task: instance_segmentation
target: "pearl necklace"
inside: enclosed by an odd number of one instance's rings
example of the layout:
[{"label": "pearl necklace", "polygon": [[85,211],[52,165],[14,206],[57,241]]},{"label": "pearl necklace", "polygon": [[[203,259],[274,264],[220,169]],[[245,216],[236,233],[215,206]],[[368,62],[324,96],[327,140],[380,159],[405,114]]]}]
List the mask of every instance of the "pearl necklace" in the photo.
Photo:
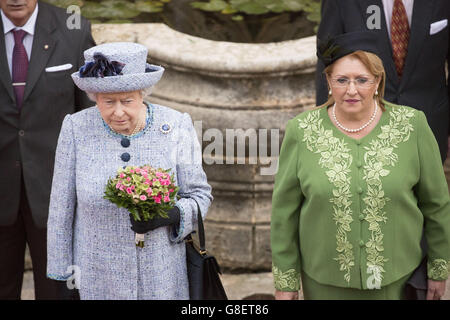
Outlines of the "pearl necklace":
[{"label": "pearl necklace", "polygon": [[376,116],[378,108],[378,105],[376,100],[374,100],[375,105],[374,112],[368,122],[366,123],[362,126],[356,129],[350,129],[343,126],[337,119],[335,112],[336,102],[333,106],[332,111],[332,115],[335,122],[338,127],[347,132],[353,133],[358,132],[362,130],[367,127],[367,126],[373,122]]}]

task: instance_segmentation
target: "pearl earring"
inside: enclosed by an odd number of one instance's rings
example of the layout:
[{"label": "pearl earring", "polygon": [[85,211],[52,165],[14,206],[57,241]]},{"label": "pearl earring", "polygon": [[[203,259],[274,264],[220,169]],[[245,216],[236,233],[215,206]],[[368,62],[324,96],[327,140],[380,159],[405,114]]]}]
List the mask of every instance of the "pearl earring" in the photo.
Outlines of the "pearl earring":
[{"label": "pearl earring", "polygon": [[328,93],[328,95],[332,95],[332,90],[330,89]]},{"label": "pearl earring", "polygon": [[378,96],[378,90],[376,90],[375,95]]}]

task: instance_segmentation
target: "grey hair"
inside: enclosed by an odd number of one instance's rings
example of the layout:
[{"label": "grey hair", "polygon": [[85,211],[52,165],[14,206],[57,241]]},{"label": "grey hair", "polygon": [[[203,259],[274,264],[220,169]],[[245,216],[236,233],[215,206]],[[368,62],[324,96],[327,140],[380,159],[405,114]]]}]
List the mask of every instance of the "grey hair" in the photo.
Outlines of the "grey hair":
[{"label": "grey hair", "polygon": [[[139,90],[143,99],[144,101],[145,99],[145,98],[151,95],[153,87],[148,87],[141,90]],[[97,98],[97,93],[93,92],[86,92],[86,94],[91,101],[96,102]]]}]

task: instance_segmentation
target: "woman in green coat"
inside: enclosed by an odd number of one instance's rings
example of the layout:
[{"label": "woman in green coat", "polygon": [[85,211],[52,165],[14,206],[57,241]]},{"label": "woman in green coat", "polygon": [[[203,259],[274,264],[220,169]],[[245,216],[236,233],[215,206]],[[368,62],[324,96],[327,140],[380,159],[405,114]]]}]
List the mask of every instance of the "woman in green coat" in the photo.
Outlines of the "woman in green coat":
[{"label": "woman in green coat", "polygon": [[318,56],[328,66],[325,70],[330,91],[328,103],[315,109],[303,112],[288,122],[280,154],[272,201],[271,240],[274,279],[277,299],[297,299],[302,279],[304,299],[403,299],[406,282],[423,258],[420,243],[423,229],[428,245],[427,261],[428,289],[427,299],[439,299],[444,294],[450,259],[450,199],[437,144],[423,112],[409,107],[396,105],[383,100],[385,74],[381,60],[376,56],[376,42],[370,32],[355,32],[339,36],[320,46]]}]

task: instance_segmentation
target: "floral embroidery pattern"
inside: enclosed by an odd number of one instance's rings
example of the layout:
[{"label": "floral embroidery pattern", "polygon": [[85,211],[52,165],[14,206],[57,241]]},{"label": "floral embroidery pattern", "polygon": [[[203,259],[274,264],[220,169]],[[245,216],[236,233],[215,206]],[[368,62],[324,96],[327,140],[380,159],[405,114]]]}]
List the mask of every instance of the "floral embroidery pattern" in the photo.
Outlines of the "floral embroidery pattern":
[{"label": "floral embroidery pattern", "polygon": [[448,277],[450,270],[450,263],[443,259],[436,259],[432,261],[428,261],[427,265],[428,271],[428,278],[432,279],[433,280],[446,280]]},{"label": "floral embroidery pattern", "polygon": [[283,272],[278,268],[274,265],[272,265],[272,270],[274,279],[275,287],[276,288],[281,291],[286,290],[298,291],[300,288],[300,273],[298,272],[294,269],[290,269],[285,272]]},{"label": "floral embroidery pattern", "polygon": [[353,247],[347,237],[347,233],[351,231],[350,225],[353,220],[351,207],[350,177],[350,166],[352,162],[352,157],[349,149],[343,139],[340,140],[332,135],[332,130],[325,130],[320,119],[320,111],[316,110],[307,114],[306,119],[298,119],[299,123],[299,128],[303,129],[304,134],[303,139],[308,149],[312,152],[320,155],[319,165],[327,170],[326,174],[330,183],[335,187],[333,190],[333,198],[329,200],[333,205],[333,218],[337,225],[337,231],[336,236],[338,257],[333,259],[340,263],[340,271],[345,272],[344,279],[350,284],[350,273],[351,269],[355,264],[354,260]]},{"label": "floral embroidery pattern", "polygon": [[381,178],[387,176],[390,172],[387,168],[392,167],[397,163],[398,157],[393,151],[402,142],[406,142],[409,138],[413,127],[409,120],[414,116],[414,111],[404,107],[397,107],[391,110],[391,116],[390,123],[381,127],[381,132],[375,140],[371,141],[369,147],[365,147],[364,162],[363,179],[367,184],[367,195],[363,199],[366,206],[363,212],[365,215],[365,219],[369,224],[369,231],[371,231],[371,237],[366,244],[367,260],[367,266],[370,271],[375,277],[377,281],[381,282],[383,277],[384,267],[384,263],[389,261],[380,254],[384,251],[383,242],[383,235],[380,224],[387,222],[386,212],[382,210],[389,198],[385,196],[382,185]]}]

